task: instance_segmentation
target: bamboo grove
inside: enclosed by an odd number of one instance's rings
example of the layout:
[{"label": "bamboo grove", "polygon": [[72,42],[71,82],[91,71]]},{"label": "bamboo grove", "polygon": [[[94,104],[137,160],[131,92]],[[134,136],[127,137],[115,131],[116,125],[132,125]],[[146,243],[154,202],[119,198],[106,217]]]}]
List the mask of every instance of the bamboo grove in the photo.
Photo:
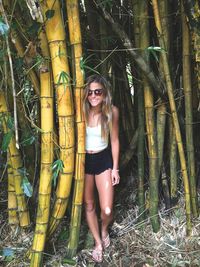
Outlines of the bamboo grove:
[{"label": "bamboo grove", "polygon": [[198,135],[199,125],[200,67],[200,5],[198,0],[157,1],[133,0],[125,1],[65,0],[0,0],[1,19],[0,24],[1,45],[0,62],[1,79],[0,96],[0,158],[1,190],[7,190],[6,197],[7,221],[12,230],[19,227],[28,229],[33,227],[32,244],[26,254],[30,261],[30,266],[42,266],[44,250],[68,210],[70,235],[66,246],[69,257],[73,257],[77,253],[82,215],[82,203],[84,185],[85,135],[85,125],[82,110],[82,98],[85,79],[88,75],[99,73],[108,77],[112,85],[113,103],[120,109],[120,170],[122,178],[121,186],[126,186],[126,176],[132,172],[137,178],[137,204],[139,208],[139,221],[149,218],[154,232],[158,232],[160,227],[159,216],[159,205],[163,201],[167,210],[178,204],[182,191],[185,202],[186,228],[189,235],[192,229],[192,220],[198,216],[198,204],[197,200],[200,146]]}]

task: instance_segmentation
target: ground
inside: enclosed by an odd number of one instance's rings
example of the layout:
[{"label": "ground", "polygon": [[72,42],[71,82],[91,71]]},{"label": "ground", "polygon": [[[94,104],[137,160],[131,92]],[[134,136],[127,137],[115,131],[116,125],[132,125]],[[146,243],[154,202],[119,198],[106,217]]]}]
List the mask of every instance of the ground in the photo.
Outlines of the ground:
[{"label": "ground", "polygon": [[[186,235],[186,222],[184,204],[184,196],[180,194],[180,202],[169,210],[165,210],[164,204],[160,205],[159,213],[160,223],[160,231],[157,233],[153,233],[149,218],[141,223],[138,222],[138,208],[136,202],[136,190],[129,186],[116,191],[115,208],[115,218],[110,230],[111,240],[111,244],[104,254],[104,261],[100,264],[96,264],[92,261],[91,256],[93,241],[88,231],[87,226],[83,217],[82,219],[79,248],[77,256],[73,259],[66,258],[66,250],[68,235],[68,220],[66,216],[60,225],[58,230],[55,236],[46,249],[44,257],[44,267],[63,267],[68,266],[85,267],[100,266],[105,267],[109,266],[124,267],[146,267],[153,266],[157,267],[200,266],[200,218],[197,218],[192,221],[193,226],[190,237]],[[28,229],[11,228],[7,222],[7,215],[5,194],[1,193],[0,236],[0,247],[1,251],[0,262],[0,266],[19,267],[29,266],[29,260],[24,256],[30,245],[32,240],[34,227],[33,225]]]}]

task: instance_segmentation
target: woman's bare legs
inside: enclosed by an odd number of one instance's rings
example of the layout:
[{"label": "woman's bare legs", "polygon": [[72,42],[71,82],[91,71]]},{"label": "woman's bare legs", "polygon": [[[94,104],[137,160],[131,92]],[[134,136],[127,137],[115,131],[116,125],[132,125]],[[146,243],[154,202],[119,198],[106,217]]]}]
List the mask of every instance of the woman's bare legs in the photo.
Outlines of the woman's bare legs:
[{"label": "woman's bare legs", "polygon": [[102,243],[100,235],[98,221],[95,206],[94,192],[94,188],[95,184],[94,175],[86,174],[85,177],[85,185],[84,196],[85,210],[87,222],[90,230],[94,238],[95,242],[95,246],[101,246],[102,248]]},{"label": "woman's bare legs", "polygon": [[106,237],[108,237],[108,227],[111,222],[113,218],[113,202],[114,192],[114,188],[112,184],[111,175],[111,170],[109,169],[100,174],[95,176],[95,180],[99,196],[99,199],[101,211],[101,221],[102,219],[101,228],[101,234],[102,240],[105,240]]}]

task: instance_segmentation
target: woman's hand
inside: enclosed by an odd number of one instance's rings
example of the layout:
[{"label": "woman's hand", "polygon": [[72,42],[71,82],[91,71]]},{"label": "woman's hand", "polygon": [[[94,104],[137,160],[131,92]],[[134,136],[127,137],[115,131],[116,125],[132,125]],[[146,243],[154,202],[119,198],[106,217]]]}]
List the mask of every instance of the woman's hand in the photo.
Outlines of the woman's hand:
[{"label": "woman's hand", "polygon": [[115,169],[112,169],[111,173],[112,183],[113,186],[117,184],[119,184],[120,181],[119,170]]}]

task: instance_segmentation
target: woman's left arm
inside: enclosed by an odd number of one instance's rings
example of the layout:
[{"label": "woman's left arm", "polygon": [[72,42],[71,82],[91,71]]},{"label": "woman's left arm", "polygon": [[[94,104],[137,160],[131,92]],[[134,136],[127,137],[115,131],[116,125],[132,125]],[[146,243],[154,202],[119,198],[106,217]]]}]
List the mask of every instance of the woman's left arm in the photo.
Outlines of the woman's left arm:
[{"label": "woman's left arm", "polygon": [[112,129],[110,137],[111,139],[111,146],[113,162],[112,177],[112,184],[114,185],[118,184],[120,180],[119,171],[119,152],[120,148],[119,141],[119,112],[117,107],[113,106],[112,109]]}]

